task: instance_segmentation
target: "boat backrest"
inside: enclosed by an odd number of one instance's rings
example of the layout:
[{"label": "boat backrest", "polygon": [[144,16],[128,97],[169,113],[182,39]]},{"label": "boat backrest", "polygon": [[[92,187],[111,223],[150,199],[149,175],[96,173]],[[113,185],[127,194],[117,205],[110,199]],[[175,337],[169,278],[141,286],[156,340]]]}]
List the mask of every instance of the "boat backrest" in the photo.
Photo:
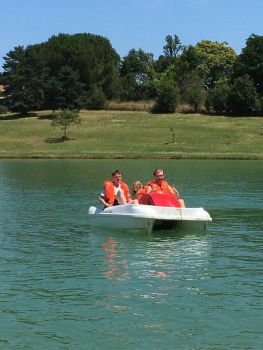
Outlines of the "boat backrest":
[{"label": "boat backrest", "polygon": [[180,204],[178,200],[175,196],[169,194],[161,193],[151,193],[147,194],[143,194],[141,195],[139,200],[139,204],[150,205],[158,206],[175,207],[180,207]]}]

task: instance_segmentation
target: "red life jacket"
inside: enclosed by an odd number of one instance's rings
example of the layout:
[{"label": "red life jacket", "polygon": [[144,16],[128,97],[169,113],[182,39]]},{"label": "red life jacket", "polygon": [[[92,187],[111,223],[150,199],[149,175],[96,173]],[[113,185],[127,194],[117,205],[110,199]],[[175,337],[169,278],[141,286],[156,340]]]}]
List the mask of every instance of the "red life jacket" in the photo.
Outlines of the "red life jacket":
[{"label": "red life jacket", "polygon": [[[104,189],[105,199],[107,203],[112,204],[114,203],[114,201],[116,198],[114,191],[114,185],[112,181],[107,180],[105,181],[104,182]],[[129,193],[129,189],[126,183],[121,181],[120,186],[122,189],[125,197],[127,201],[128,201],[130,197]]]},{"label": "red life jacket", "polygon": [[146,185],[151,187],[153,192],[162,193],[172,193],[169,188],[169,185],[167,181],[163,180],[161,180],[161,183],[157,182],[156,180],[152,180],[147,183],[148,184]]}]

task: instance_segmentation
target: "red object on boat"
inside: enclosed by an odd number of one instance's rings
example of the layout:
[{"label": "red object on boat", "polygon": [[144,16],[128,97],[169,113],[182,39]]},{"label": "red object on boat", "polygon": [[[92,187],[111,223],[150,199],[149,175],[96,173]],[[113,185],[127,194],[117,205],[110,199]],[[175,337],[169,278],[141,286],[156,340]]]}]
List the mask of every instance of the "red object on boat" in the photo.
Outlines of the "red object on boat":
[{"label": "red object on boat", "polygon": [[143,194],[141,195],[139,200],[139,204],[150,205],[158,206],[175,207],[181,207],[180,203],[176,197],[172,195],[163,193],[150,193],[148,194]]}]

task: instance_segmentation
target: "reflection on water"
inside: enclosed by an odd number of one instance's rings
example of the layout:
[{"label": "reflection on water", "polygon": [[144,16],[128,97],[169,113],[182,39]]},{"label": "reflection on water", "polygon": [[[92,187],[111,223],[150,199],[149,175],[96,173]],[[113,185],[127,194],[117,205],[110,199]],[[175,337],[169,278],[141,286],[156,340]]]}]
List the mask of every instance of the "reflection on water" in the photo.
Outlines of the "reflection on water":
[{"label": "reflection on water", "polygon": [[128,279],[129,277],[128,264],[127,260],[123,259],[122,258],[121,254],[125,256],[125,251],[123,251],[124,246],[119,246],[120,243],[115,239],[111,237],[108,237],[101,245],[102,251],[105,252],[106,256],[106,269],[105,274],[109,279],[124,280]]},{"label": "reflection on water", "polygon": [[[157,235],[141,234],[134,234],[131,239],[131,234],[122,235],[122,232],[116,232],[110,236],[105,235],[105,233],[97,234],[96,238],[100,237],[102,241],[100,244],[101,249],[105,255],[105,268],[104,275],[109,279],[122,281],[135,278],[146,279],[152,278],[167,279],[168,283],[172,281],[179,280],[192,279],[194,274],[198,273],[199,278],[203,278],[206,274],[206,272],[200,277],[201,269],[205,272],[208,261],[208,257],[210,253],[209,243],[206,239],[205,234],[199,235],[194,235],[189,232],[184,231],[175,233],[161,232]],[[128,253],[132,245],[132,256]]]},{"label": "reflection on water", "polygon": [[[5,350],[24,349],[147,349],[261,349],[263,341],[262,334],[262,274],[263,190],[262,186],[263,162],[177,161],[44,161],[26,162],[12,161],[0,162],[0,299],[1,317],[0,348]],[[96,203],[105,174],[111,172],[112,168],[121,168],[129,184],[135,176],[145,182],[152,170],[159,166],[164,167],[169,181],[175,175],[175,182],[186,200],[191,206],[202,206],[207,209],[213,218],[206,231],[200,232],[194,229],[156,232],[151,235],[122,232],[92,232],[89,227],[87,213],[89,205]]]}]

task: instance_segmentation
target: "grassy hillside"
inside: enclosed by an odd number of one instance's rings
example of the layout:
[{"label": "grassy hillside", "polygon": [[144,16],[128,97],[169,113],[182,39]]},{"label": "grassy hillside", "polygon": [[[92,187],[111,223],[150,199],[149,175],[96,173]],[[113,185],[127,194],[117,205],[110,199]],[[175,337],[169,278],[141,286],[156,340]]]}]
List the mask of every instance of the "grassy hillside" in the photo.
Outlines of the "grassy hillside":
[{"label": "grassy hillside", "polygon": [[[68,135],[72,140],[60,143],[58,139],[62,134],[62,130],[51,128],[51,122],[48,118],[48,112],[40,112],[26,118],[17,118],[12,115],[0,118],[0,158],[32,158],[36,157],[51,158],[185,158],[225,158],[248,159],[263,159],[263,118],[258,117],[238,118],[178,114],[168,115],[153,115],[146,112],[106,111],[81,111],[81,125],[70,128]],[[173,131],[175,135],[175,143],[172,137]]]}]

